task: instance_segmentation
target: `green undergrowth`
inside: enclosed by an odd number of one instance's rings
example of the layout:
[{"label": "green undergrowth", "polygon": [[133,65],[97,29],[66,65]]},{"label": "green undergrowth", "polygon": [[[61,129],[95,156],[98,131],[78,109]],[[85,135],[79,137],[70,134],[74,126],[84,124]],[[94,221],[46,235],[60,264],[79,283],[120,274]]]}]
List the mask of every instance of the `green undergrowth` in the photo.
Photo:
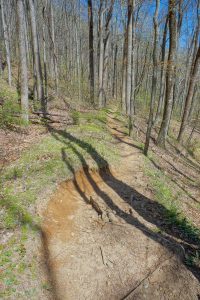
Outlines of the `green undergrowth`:
[{"label": "green undergrowth", "polygon": [[199,139],[195,138],[190,142],[190,143],[188,147],[188,150],[191,155],[200,163],[200,143]]},{"label": "green undergrowth", "polygon": [[[101,168],[118,161],[118,153],[113,143],[113,139],[106,127],[106,111],[95,112],[79,115],[79,125],[75,125],[62,130],[58,129],[49,128],[50,133],[39,142],[33,145],[22,153],[20,158],[4,169],[1,175],[1,204],[3,211],[1,215],[1,227],[8,232],[21,232],[26,227],[30,235],[39,230],[40,222],[39,218],[35,215],[35,209],[38,199],[44,196],[47,197],[56,187],[59,182],[73,177],[74,172],[80,168],[88,165],[92,168]],[[13,294],[17,288],[20,281],[12,277],[14,265],[10,261],[9,257],[16,256],[11,247],[12,243],[8,242],[1,247],[1,251],[2,263],[6,271],[1,273],[3,285],[3,298]],[[20,247],[22,240],[19,233],[19,240],[14,241],[15,247]],[[23,263],[19,258],[19,264]],[[25,268],[29,269],[28,264]]]},{"label": "green undergrowth", "polygon": [[152,166],[150,168],[150,162],[148,161],[149,166],[145,171],[150,179],[150,183],[154,191],[155,198],[160,204],[164,206],[165,210],[164,209],[165,214],[164,216],[166,219],[168,225],[175,225],[180,231],[180,236],[182,232],[182,234],[193,242],[200,242],[200,230],[193,225],[184,215],[181,209],[181,192],[175,192],[172,188],[170,180],[163,172],[159,170],[155,170]]},{"label": "green undergrowth", "polygon": [[20,112],[19,97],[17,91],[14,87],[9,87],[9,86],[4,80],[0,80],[0,87],[1,85],[0,94],[0,99],[3,104],[0,108],[0,127],[9,127],[13,125],[25,125],[22,120],[23,119],[19,118]]},{"label": "green undergrowth", "polygon": [[[163,209],[163,213],[162,217],[165,225],[163,226],[162,231],[171,232],[175,232],[177,237],[187,243],[196,244],[200,246],[200,229],[195,226],[185,215],[181,208],[181,201],[182,191],[174,191],[172,182],[162,171],[154,168],[150,160],[146,157],[145,164],[145,172],[149,179],[151,187],[153,190],[155,199],[158,203],[162,205]],[[188,256],[186,263],[196,262],[198,256],[199,258],[200,251],[194,251],[194,253]],[[150,158],[155,155],[152,153],[150,153]],[[198,264],[200,262],[198,259]]]},{"label": "green undergrowth", "polygon": [[127,126],[128,122],[128,117],[120,112],[121,111],[115,111],[113,114],[113,116],[115,119],[116,120],[123,124],[125,126]]}]

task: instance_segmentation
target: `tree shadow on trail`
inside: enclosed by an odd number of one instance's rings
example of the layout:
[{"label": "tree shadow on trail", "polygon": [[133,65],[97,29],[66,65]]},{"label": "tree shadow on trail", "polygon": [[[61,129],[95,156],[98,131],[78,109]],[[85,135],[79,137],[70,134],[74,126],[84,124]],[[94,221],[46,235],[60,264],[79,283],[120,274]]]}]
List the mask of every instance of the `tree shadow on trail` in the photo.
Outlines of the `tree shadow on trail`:
[{"label": "tree shadow on trail", "polygon": [[[54,138],[62,143],[63,147],[61,151],[62,159],[74,176],[74,183],[76,188],[86,203],[90,202],[89,200],[81,188],[76,180],[74,168],[70,162],[65,151],[65,145],[71,148],[73,152],[79,160],[82,166],[84,174],[95,192],[111,210],[115,210],[118,217],[123,219],[127,223],[135,227],[148,237],[172,251],[184,262],[185,255],[195,255],[198,250],[200,254],[199,244],[200,246],[200,238],[197,232],[192,230],[192,226],[185,221],[187,220],[180,221],[178,214],[174,214],[162,205],[144,196],[128,185],[115,177],[110,171],[108,163],[96,150],[92,145],[76,137],[65,131],[56,129],[48,125],[48,129]],[[124,202],[128,204],[145,220],[157,226],[162,233],[158,233],[153,231],[135,217],[132,213],[128,213],[122,210],[110,197],[107,193],[105,193],[95,181],[92,176],[87,163],[83,156],[74,145],[77,145],[86,151],[89,156],[97,163],[99,174],[103,182],[123,199]],[[200,282],[200,269],[197,267],[191,267],[187,265],[186,266]],[[173,222],[169,222],[169,217],[173,218]],[[69,141],[75,144],[70,143]]]}]

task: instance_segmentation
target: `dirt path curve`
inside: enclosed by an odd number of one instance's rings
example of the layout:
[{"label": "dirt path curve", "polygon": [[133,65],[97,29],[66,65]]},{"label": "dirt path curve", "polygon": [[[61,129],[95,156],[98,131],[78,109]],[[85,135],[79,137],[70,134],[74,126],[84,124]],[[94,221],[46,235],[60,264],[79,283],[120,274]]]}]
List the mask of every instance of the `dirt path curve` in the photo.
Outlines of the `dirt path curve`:
[{"label": "dirt path curve", "polygon": [[[120,150],[121,160],[117,167],[111,169],[107,168],[99,172],[85,168],[75,174],[74,180],[62,183],[50,201],[47,209],[44,214],[44,221],[43,228],[48,255],[47,259],[50,275],[52,279],[57,299],[81,300],[86,299],[96,300],[119,299],[146,299],[150,300],[161,299],[188,299],[199,299],[200,291],[198,281],[190,271],[181,263],[173,249],[172,244],[168,242],[157,233],[156,225],[152,220],[157,217],[153,202],[151,192],[148,188],[148,183],[142,171],[143,157],[141,151],[129,138],[124,135],[122,127],[111,115],[109,121],[109,126],[115,138],[115,142]],[[146,205],[151,208],[151,219],[145,212]]]}]

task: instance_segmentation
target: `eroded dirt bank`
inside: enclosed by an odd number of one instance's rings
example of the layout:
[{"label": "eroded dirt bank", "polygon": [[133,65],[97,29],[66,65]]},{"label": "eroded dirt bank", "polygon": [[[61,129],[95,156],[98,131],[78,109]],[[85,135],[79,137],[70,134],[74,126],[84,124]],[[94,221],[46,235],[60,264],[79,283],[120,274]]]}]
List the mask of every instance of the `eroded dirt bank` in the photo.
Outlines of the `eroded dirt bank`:
[{"label": "eroded dirt bank", "polygon": [[162,209],[159,204],[152,200],[152,194],[142,170],[143,158],[141,150],[127,137],[123,133],[114,120],[110,120],[110,126],[119,146],[121,158],[119,166],[112,170],[108,167],[104,170],[97,172],[86,167],[75,174],[74,180],[62,183],[50,201],[47,209],[44,214],[43,230],[48,250],[47,260],[57,299],[146,299],[199,299],[200,291],[198,279],[181,263],[182,249],[172,237],[168,239],[157,233]]}]

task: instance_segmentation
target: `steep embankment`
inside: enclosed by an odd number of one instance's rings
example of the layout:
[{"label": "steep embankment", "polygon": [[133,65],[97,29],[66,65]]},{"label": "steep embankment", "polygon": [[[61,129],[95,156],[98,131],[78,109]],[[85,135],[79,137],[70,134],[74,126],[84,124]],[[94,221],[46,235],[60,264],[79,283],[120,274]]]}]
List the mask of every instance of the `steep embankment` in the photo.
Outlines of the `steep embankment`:
[{"label": "steep embankment", "polygon": [[[50,201],[46,210],[40,212],[44,218],[42,227],[45,252],[49,273],[57,299],[188,299],[199,299],[200,289],[198,280],[199,272],[198,268],[189,270],[181,261],[187,254],[187,249],[182,246],[186,244],[190,251],[197,249],[199,242],[198,232],[192,224],[181,217],[174,203],[166,203],[172,195],[160,183],[159,187],[165,201],[157,201],[149,176],[146,171],[146,163],[140,145],[134,142],[124,134],[122,125],[110,115],[108,124],[115,139],[112,144],[118,147],[120,154],[120,163],[111,169],[104,158],[88,142],[80,143],[79,139],[72,140],[88,153],[91,161],[95,161],[97,166],[103,165],[105,167],[97,171],[91,169],[78,149],[74,149],[74,154],[80,161],[83,167],[80,171],[74,173],[74,179],[66,182],[62,183]],[[63,161],[69,166],[68,154],[63,152]],[[161,175],[155,175],[159,183]]]}]

